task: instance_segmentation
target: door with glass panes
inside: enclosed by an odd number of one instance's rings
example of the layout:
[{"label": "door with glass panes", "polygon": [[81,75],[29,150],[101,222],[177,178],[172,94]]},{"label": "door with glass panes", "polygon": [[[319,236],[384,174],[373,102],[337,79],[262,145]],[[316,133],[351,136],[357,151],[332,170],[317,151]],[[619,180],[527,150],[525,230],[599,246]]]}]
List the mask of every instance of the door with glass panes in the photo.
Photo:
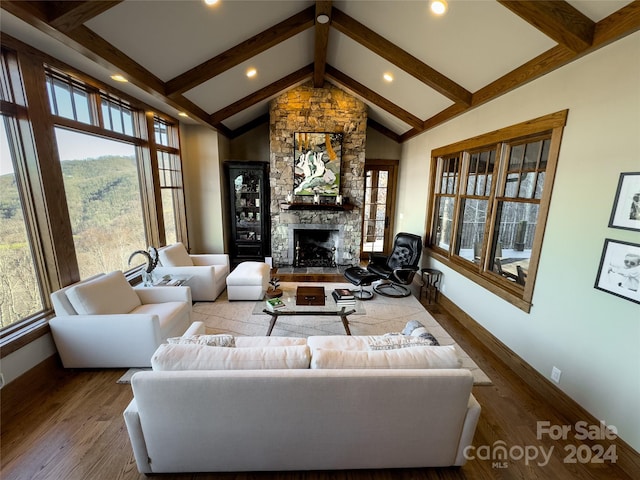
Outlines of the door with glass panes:
[{"label": "door with glass panes", "polygon": [[392,248],[393,236],[393,223],[395,215],[395,206],[398,160],[365,160],[365,195],[363,209],[361,260],[368,260],[370,253],[376,253],[389,254]]}]

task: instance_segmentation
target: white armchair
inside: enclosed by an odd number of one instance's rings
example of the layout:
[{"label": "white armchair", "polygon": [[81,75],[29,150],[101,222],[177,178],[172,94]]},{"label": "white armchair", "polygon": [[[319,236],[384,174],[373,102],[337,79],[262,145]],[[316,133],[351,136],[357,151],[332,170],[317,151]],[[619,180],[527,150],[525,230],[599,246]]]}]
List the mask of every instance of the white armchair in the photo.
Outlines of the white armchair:
[{"label": "white armchair", "polygon": [[97,368],[150,367],[152,355],[159,345],[168,338],[182,335],[191,325],[192,303],[190,289],[186,287],[164,287],[132,288],[120,270],[106,274],[100,274],[52,293],[51,297],[56,317],[49,322],[53,338],[65,368]]},{"label": "white armchair", "polygon": [[189,255],[183,243],[176,243],[162,248],[158,251],[160,262],[153,272],[154,276],[173,275],[186,276],[191,277],[187,283],[191,289],[191,293],[193,301],[214,301],[226,287],[226,278],[230,271],[228,254],[197,254]]}]

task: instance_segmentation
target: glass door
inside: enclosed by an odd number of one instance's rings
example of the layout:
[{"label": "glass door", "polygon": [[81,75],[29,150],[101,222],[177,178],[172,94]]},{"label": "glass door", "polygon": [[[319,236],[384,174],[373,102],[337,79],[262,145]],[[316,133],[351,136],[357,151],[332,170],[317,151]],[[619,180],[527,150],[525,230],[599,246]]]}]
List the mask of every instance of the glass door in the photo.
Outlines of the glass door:
[{"label": "glass door", "polygon": [[390,254],[393,238],[393,221],[395,214],[395,203],[398,160],[365,160],[365,197],[363,209],[361,260],[367,260],[370,253]]},{"label": "glass door", "polygon": [[235,240],[238,251],[238,256],[262,256],[261,245],[263,235],[261,214],[262,210],[261,199],[261,190],[260,186],[261,182],[260,173],[246,169],[240,172],[236,171],[232,181],[234,188],[234,196],[233,200],[235,208]]}]

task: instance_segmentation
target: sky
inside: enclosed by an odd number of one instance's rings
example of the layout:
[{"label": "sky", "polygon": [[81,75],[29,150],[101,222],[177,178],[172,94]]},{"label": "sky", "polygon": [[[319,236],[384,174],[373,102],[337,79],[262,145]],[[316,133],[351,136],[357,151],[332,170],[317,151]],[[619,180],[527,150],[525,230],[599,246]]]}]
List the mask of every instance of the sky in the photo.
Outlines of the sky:
[{"label": "sky", "polygon": [[[129,144],[71,131],[56,127],[55,131],[61,160],[73,160],[90,158],[94,158],[106,155],[112,155],[135,156],[135,147]],[[13,168],[4,123],[4,121],[0,121],[0,175],[4,175],[9,173],[13,173]]]}]

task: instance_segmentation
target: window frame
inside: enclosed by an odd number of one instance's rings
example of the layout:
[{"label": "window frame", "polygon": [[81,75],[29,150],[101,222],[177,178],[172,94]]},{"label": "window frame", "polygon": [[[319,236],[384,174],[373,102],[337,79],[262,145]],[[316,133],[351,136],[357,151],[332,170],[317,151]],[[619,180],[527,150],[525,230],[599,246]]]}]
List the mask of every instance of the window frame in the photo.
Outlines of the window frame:
[{"label": "window frame", "polygon": [[[427,204],[425,247],[430,256],[526,312],[530,311],[537,272],[557,165],[563,131],[568,114],[567,109],[431,150],[432,167],[429,181],[430,193]],[[498,226],[497,210],[499,203],[513,200],[539,204],[536,228],[532,244],[527,279],[524,286],[509,281],[494,271],[490,263],[495,230]],[[471,262],[457,254],[458,228],[462,218],[462,200],[470,196],[466,194],[467,165],[471,154],[488,149],[495,144],[496,156],[493,177],[487,210],[487,216],[480,260],[478,264]],[[499,196],[503,191],[507,175],[508,150],[512,146],[534,141],[548,135],[550,140],[543,190],[540,199],[526,199]],[[441,159],[455,157],[460,158],[454,198],[454,217],[448,249],[435,244],[438,221],[438,199],[443,196],[436,184],[441,178]]]}]

